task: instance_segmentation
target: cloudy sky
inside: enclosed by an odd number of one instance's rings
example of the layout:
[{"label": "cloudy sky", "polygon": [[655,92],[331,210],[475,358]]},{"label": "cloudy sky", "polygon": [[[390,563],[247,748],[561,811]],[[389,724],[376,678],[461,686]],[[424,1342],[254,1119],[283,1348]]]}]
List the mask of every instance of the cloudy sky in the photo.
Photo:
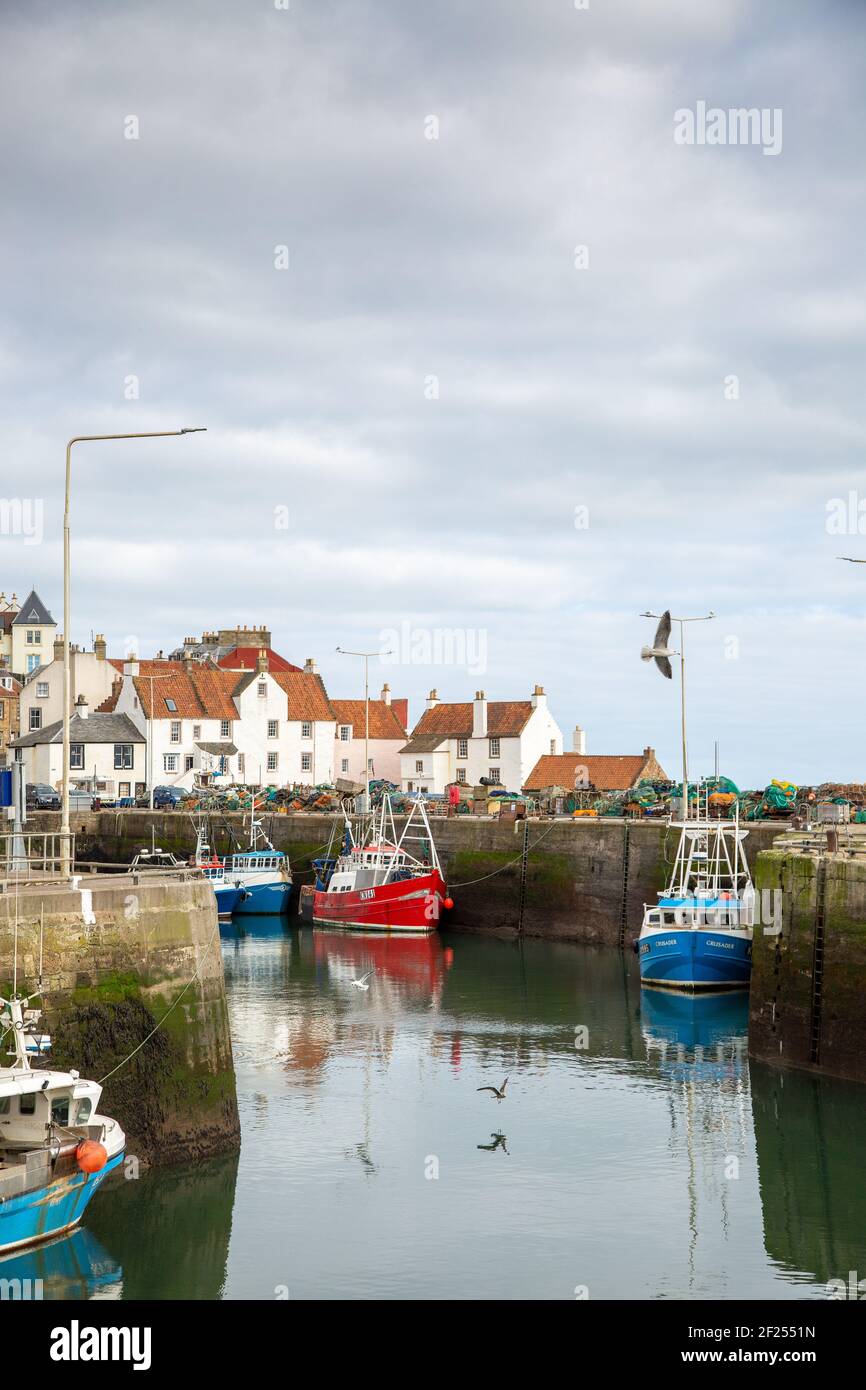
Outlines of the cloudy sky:
[{"label": "cloudy sky", "polygon": [[[678,766],[678,691],[637,657],[652,628],[644,608],[719,615],[688,633],[691,770],[710,772],[717,738],[723,771],[745,786],[772,778],[866,780],[866,571],[834,557],[866,554],[866,476],[863,132],[866,103],[866,6],[841,0],[653,0],[429,0],[424,5],[372,0],[128,0],[123,4],[5,0],[0,12],[1,496],[42,502],[44,536],[0,535],[0,589],[39,592],[60,619],[63,445],[70,434],[208,426],[191,438],[76,446],[73,500],[73,641],[104,630],[112,651],[149,655],[207,627],[269,623],[277,649],[295,662],[316,655],[332,695],[358,694],[362,670],[334,647],[381,649],[397,630],[399,664],[372,668],[419,711],[431,685],[445,698],[521,698],[541,682],[564,731],[583,724],[590,752],[632,752],[652,743],[671,772]],[[678,144],[676,111],[775,111],[776,154],[757,143]]]}]

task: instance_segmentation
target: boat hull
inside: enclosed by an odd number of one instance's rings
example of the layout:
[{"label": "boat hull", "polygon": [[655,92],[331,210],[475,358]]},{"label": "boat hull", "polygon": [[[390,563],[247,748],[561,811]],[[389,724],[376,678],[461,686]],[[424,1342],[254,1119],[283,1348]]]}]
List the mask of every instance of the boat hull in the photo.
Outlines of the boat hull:
[{"label": "boat hull", "polygon": [[229,917],[235,912],[244,898],[246,890],[241,887],[237,887],[233,885],[226,885],[214,889],[216,899],[218,916],[223,917]]},{"label": "boat hull", "polygon": [[638,952],[642,984],[672,989],[689,990],[740,988],[748,986],[751,973],[752,940],[750,931],[716,930],[701,927],[692,929],[671,928],[640,934]]},{"label": "boat hull", "polygon": [[87,1174],[76,1170],[32,1191],[9,1197],[0,1207],[0,1254],[55,1237],[76,1226],[81,1219],[89,1202],[103,1181],[123,1160],[125,1150],[121,1151],[108,1160],[104,1168],[97,1173]]},{"label": "boat hull", "polygon": [[432,932],[437,929],[447,891],[446,884],[437,870],[427,874],[375,887],[337,893],[318,890],[314,893],[312,915],[314,925],[392,931]]},{"label": "boat hull", "polygon": [[260,884],[249,882],[243,884],[242,889],[247,895],[234,909],[234,916],[251,914],[258,915],[280,915],[288,912],[292,885],[290,881],[282,881]]}]

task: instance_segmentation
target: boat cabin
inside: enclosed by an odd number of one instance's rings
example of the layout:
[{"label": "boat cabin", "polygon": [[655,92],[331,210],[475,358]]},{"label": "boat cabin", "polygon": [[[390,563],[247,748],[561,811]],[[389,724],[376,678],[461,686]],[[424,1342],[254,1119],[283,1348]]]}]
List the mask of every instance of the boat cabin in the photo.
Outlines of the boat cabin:
[{"label": "boat cabin", "polygon": [[77,1073],[17,1068],[0,1068],[0,1164],[6,1153],[41,1148],[53,1133],[62,1140],[70,1137],[65,1131],[87,1128],[95,1114],[101,1094],[101,1088],[97,1083],[80,1079]]}]

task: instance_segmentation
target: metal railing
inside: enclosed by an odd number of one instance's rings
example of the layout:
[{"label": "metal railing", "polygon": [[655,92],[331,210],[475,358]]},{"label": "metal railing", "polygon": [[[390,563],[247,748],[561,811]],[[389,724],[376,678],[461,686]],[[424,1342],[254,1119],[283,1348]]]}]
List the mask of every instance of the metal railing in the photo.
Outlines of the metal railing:
[{"label": "metal railing", "polygon": [[0,888],[6,889],[16,882],[26,882],[60,875],[63,862],[67,858],[73,870],[75,866],[75,832],[66,834],[62,831],[40,832],[12,832],[0,834]]}]

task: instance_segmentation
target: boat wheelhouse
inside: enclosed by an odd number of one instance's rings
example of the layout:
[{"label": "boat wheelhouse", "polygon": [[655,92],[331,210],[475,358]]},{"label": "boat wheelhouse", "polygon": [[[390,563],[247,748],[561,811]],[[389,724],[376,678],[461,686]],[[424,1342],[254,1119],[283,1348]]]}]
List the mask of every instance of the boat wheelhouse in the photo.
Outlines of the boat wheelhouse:
[{"label": "boat wheelhouse", "polygon": [[658,905],[645,907],[640,934],[636,943],[642,984],[687,990],[721,989],[747,986],[750,978],[752,943],[756,898],[743,846],[748,831],[740,829],[738,809],[733,820],[710,820],[707,806],[702,816],[698,798],[698,817],[677,823],[681,835],[669,884],[659,895]]},{"label": "boat wheelhouse", "polygon": [[291,869],[288,856],[283,852],[275,850],[256,817],[254,798],[250,813],[250,846],[248,851],[236,853],[224,860],[225,872],[231,882],[244,891],[245,895],[234,909],[235,915],[241,914],[274,915],[288,912],[292,887]]},{"label": "boat wheelhouse", "polygon": [[28,1001],[15,996],[1,1003],[0,1027],[12,1034],[12,1066],[0,1067],[0,1254],[56,1236],[76,1226],[91,1198],[105,1177],[123,1161],[126,1137],[116,1121],[98,1112],[102,1089],[98,1083],[82,1079],[78,1073],[31,1068],[25,1037],[24,1007]]},{"label": "boat wheelhouse", "polygon": [[321,876],[312,895],[312,920],[315,925],[393,931],[430,932],[436,930],[443,908],[452,906],[423,802],[415,802],[401,833],[397,831],[389,796],[385,795],[378,813],[371,818],[359,844],[356,840],[350,819],[346,818],[343,849],[338,858],[319,861]]}]

